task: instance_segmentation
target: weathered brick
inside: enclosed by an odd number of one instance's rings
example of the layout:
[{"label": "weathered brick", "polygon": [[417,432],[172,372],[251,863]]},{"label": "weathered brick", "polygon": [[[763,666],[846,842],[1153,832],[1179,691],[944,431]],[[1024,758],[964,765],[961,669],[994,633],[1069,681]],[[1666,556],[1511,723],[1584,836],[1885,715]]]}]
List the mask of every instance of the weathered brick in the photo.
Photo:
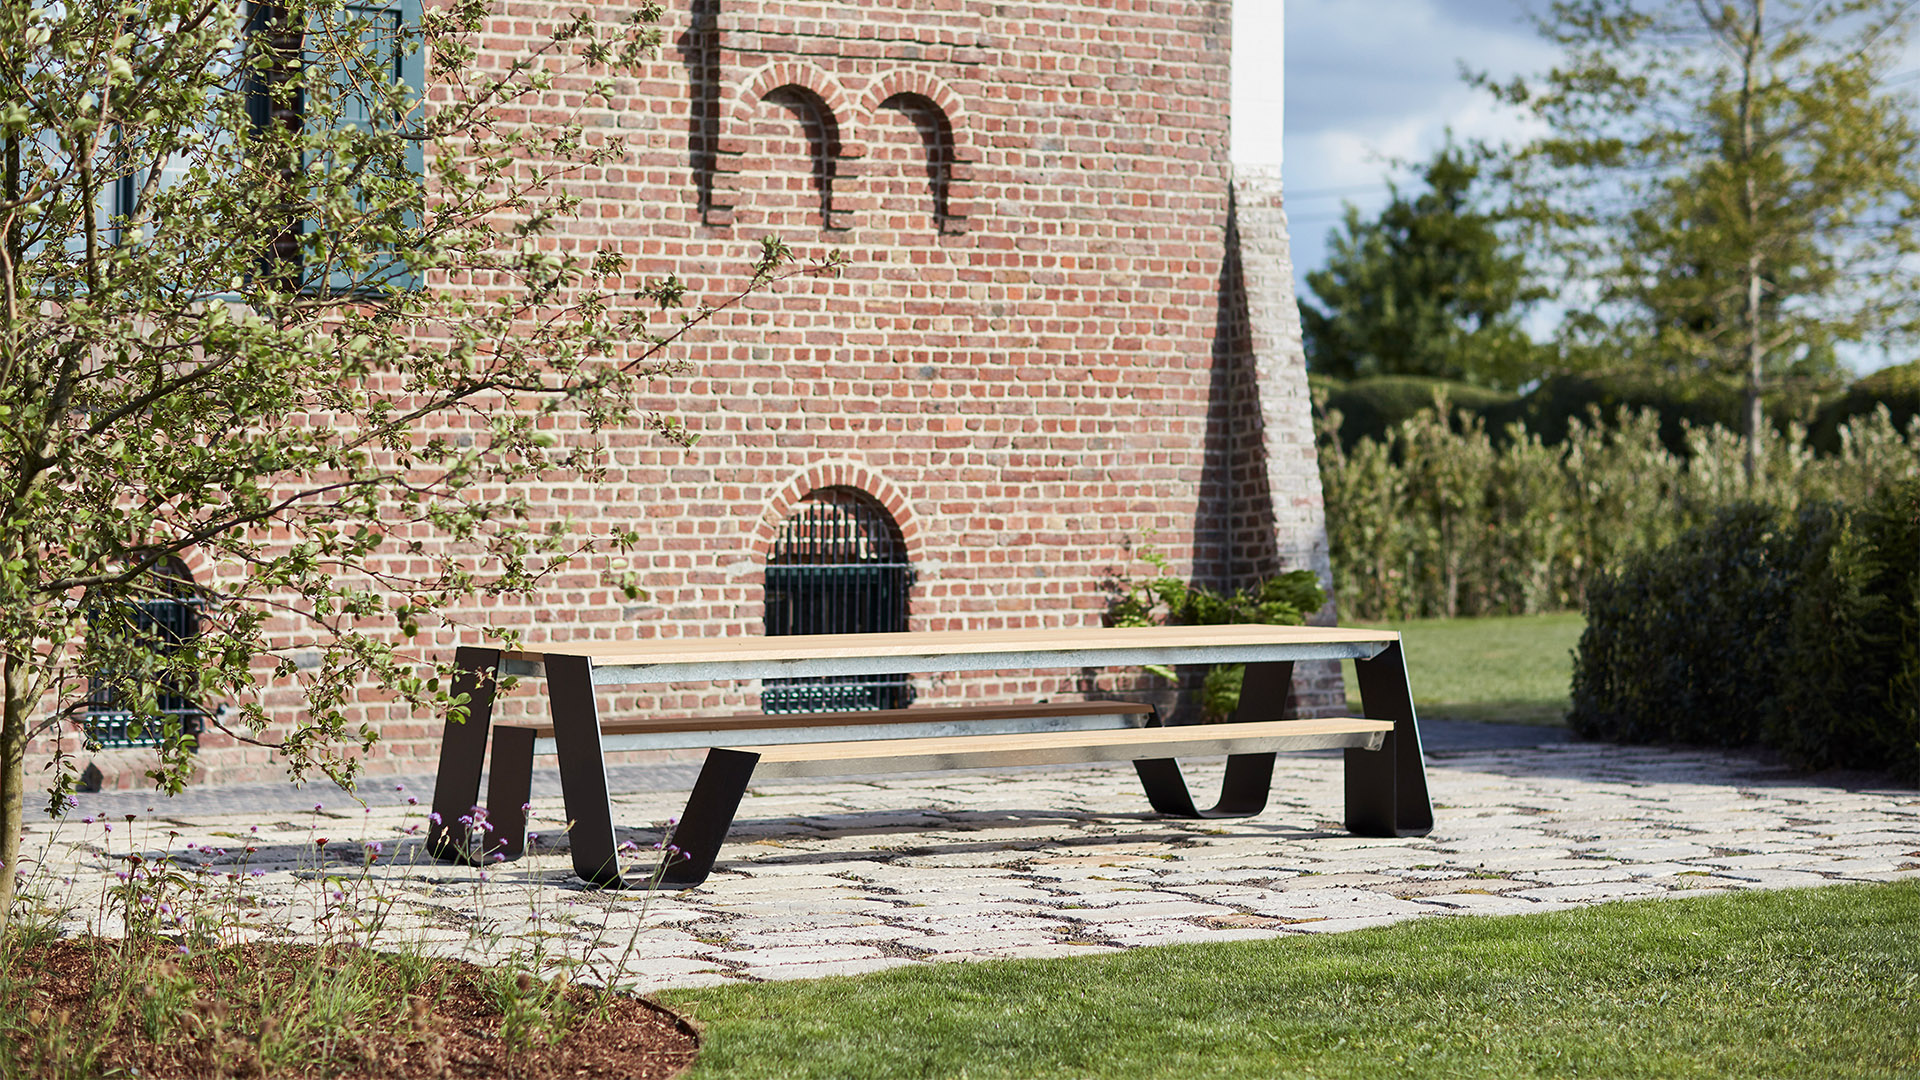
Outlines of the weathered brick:
[{"label": "weathered brick", "polygon": [[[1230,172],[1228,153],[1229,4],[1214,0],[674,0],[666,17],[668,48],[639,75],[620,79],[614,107],[585,110],[588,141],[627,137],[627,157],[575,181],[583,212],[552,236],[554,247],[616,247],[633,259],[633,282],[678,273],[704,302],[724,299],[765,233],[777,232],[805,256],[845,250],[852,264],[840,279],[796,280],[721,313],[676,348],[686,372],[656,381],[639,403],[683,418],[702,438],[692,450],[668,446],[643,429],[611,432],[604,483],[557,476],[527,491],[539,517],[572,516],[594,532],[633,527],[641,539],[626,558],[646,575],[650,596],[630,602],[603,583],[604,557],[523,598],[476,600],[415,642],[430,657],[478,640],[477,624],[522,627],[531,641],[756,634],[761,631],[763,567],[780,520],[813,488],[846,484],[871,494],[897,521],[918,574],[910,609],[914,630],[1099,624],[1106,602],[1100,583],[1143,542],[1201,581],[1234,586],[1295,566],[1328,576],[1327,551],[1278,175]],[[1017,671],[919,679],[921,701],[1069,695],[1151,687],[1137,674]],[[355,715],[385,727],[370,770],[414,769],[436,751],[439,724],[367,694]],[[481,41],[483,59],[526,52],[575,10],[550,0],[514,0]],[[614,712],[752,708],[754,687],[687,687],[606,695],[602,706]],[[202,742],[207,777],[241,779],[273,772],[254,750],[216,731]],[[1336,711],[1343,700],[1337,666],[1303,664],[1295,693],[1303,712]],[[264,698],[282,728],[301,717],[299,698],[274,685]],[[556,116],[583,100],[580,86],[562,86],[527,111]],[[536,693],[502,703],[505,716],[544,709]],[[430,285],[483,293],[493,284],[475,276]],[[577,416],[543,423],[562,438],[579,437]],[[635,6],[618,2],[593,9],[609,25]],[[292,650],[302,629],[290,618],[276,623]],[[445,430],[472,431],[478,418],[453,417]]]}]

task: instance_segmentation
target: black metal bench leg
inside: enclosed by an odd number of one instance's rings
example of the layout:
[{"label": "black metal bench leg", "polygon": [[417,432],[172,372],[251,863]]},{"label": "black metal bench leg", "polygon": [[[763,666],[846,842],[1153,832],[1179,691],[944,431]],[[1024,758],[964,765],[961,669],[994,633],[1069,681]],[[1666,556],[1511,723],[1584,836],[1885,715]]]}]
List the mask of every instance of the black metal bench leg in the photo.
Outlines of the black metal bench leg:
[{"label": "black metal bench leg", "polygon": [[428,853],[441,858],[463,858],[468,850],[467,827],[460,822],[478,804],[481,775],[485,758],[500,657],[500,650],[469,647],[457,648],[452,693],[456,696],[467,694],[467,718],[462,724],[448,720],[445,724],[427,837]]},{"label": "black metal bench leg", "polygon": [[[1202,811],[1195,805],[1175,759],[1135,760],[1134,765],[1151,804],[1156,811],[1175,816],[1194,818],[1252,817],[1263,811],[1270,793],[1275,753],[1228,755],[1220,799],[1213,808]],[[1291,688],[1293,664],[1290,660],[1247,665],[1233,722],[1259,722],[1283,718]]]},{"label": "black metal bench leg", "polygon": [[1369,718],[1395,721],[1395,729],[1377,752],[1351,748],[1345,751],[1346,821],[1349,830],[1362,836],[1425,836],[1433,827],[1433,813],[1427,782],[1422,746],[1400,643],[1396,641],[1370,660],[1355,661],[1364,714]]},{"label": "black metal bench leg", "polygon": [[1151,805],[1159,813],[1188,818],[1256,817],[1265,807],[1271,786],[1271,779],[1276,755],[1272,753],[1229,755],[1219,801],[1212,809],[1200,810],[1195,806],[1176,759],[1141,759],[1133,762]]},{"label": "black metal bench leg", "polygon": [[535,734],[532,728],[504,726],[493,731],[491,762],[488,773],[487,822],[493,828],[485,844],[488,855],[498,853],[509,859],[518,859],[525,851],[534,752]]},{"label": "black metal bench leg", "polygon": [[588,883],[611,888],[624,888],[615,842],[610,801],[590,663],[586,657],[546,656],[545,662],[556,745],[573,861],[576,873]]},{"label": "black metal bench leg", "polygon": [[679,856],[668,863],[663,876],[663,884],[684,887],[697,886],[708,877],[759,760],[759,754],[722,748],[710,750],[683,814],[673,829],[669,842],[680,850]]}]

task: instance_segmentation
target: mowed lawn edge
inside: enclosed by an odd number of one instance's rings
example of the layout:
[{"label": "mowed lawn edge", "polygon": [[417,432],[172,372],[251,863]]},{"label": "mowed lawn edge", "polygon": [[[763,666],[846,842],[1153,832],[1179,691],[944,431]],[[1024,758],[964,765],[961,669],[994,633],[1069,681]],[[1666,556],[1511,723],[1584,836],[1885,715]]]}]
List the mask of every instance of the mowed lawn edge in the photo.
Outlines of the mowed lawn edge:
[{"label": "mowed lawn edge", "polygon": [[1081,958],[918,965],[860,976],[664,992],[658,997],[705,1029],[694,1079],[760,1077],[1127,1077],[1888,1077],[1920,1074],[1920,881],[1612,903],[1538,915],[1433,918],[1322,937],[1294,935],[1262,941],[1159,946]]},{"label": "mowed lawn edge", "polygon": [[[1534,615],[1415,620],[1396,623],[1363,622],[1355,625],[1400,631],[1416,706],[1421,717],[1562,726],[1569,706],[1574,652],[1586,624],[1580,611]],[[1351,661],[1343,662],[1350,708],[1359,709],[1358,692]]]}]

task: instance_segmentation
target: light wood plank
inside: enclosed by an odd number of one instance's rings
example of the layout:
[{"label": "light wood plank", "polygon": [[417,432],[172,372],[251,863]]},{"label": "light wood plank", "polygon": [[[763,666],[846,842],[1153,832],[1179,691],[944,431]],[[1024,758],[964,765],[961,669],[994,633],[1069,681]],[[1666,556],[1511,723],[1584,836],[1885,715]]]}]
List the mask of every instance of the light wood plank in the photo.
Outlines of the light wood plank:
[{"label": "light wood plank", "polygon": [[1025,764],[1053,764],[1347,747],[1377,749],[1394,727],[1393,722],[1356,718],[1315,719],[1131,729],[1100,732],[1055,732],[767,746],[739,746],[730,748],[760,755],[755,776],[782,777],[837,775],[864,772],[912,772]]},{"label": "light wood plank", "polygon": [[[1118,701],[1096,701],[968,706],[930,706],[902,709],[789,714],[752,713],[717,716],[603,718],[600,727],[603,735],[650,734],[664,732],[827,727],[952,722],[994,722],[1030,718],[1116,716],[1150,717],[1154,710],[1150,704]],[[548,719],[518,718],[496,722],[494,726],[533,730],[539,739],[553,736],[553,723]]]},{"label": "light wood plank", "polygon": [[1212,663],[1320,659],[1370,659],[1399,638],[1393,631],[1301,626],[1229,625],[1225,626],[1118,628],[1093,627],[915,633],[729,637],[535,645],[503,655],[503,670],[509,674],[539,675],[546,655],[587,657],[593,662],[595,685],[836,675],[865,675],[1088,666],[1130,666],[1148,663]]}]

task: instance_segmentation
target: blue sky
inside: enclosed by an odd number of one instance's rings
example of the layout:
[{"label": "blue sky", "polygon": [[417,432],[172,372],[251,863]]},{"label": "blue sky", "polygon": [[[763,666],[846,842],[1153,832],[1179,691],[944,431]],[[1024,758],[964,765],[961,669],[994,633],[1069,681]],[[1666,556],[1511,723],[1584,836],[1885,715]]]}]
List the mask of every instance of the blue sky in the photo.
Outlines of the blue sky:
[{"label": "blue sky", "polygon": [[[1543,70],[1552,64],[1556,51],[1540,40],[1524,15],[1538,0],[1235,0],[1232,152],[1235,163],[1282,165],[1295,265],[1300,276],[1325,264],[1327,233],[1338,224],[1345,201],[1372,215],[1386,205],[1388,173],[1405,183],[1411,172],[1392,163],[1423,160],[1442,143],[1449,128],[1460,138],[1511,139],[1529,135],[1525,120],[1466,85],[1459,74],[1463,64],[1501,78]],[[1891,356],[1878,348],[1849,348],[1842,357],[1858,373],[1910,356]],[[1557,312],[1537,310],[1529,325],[1537,336],[1550,336]],[[1920,69],[1920,40],[1914,40],[1902,67]],[[1284,67],[1261,62],[1284,48]]]},{"label": "blue sky", "polygon": [[[1524,21],[1524,0],[1284,0],[1236,0],[1233,153],[1236,163],[1282,164],[1297,265],[1304,271],[1324,263],[1326,232],[1337,223],[1343,201],[1352,201],[1364,212],[1376,212],[1387,200],[1384,178],[1393,159],[1422,160],[1442,142],[1449,127],[1460,137],[1503,138],[1523,132],[1519,120],[1461,81],[1461,63],[1502,76],[1544,68],[1554,55]],[[1277,67],[1262,65],[1258,59],[1281,48],[1284,41],[1284,86]]]}]

